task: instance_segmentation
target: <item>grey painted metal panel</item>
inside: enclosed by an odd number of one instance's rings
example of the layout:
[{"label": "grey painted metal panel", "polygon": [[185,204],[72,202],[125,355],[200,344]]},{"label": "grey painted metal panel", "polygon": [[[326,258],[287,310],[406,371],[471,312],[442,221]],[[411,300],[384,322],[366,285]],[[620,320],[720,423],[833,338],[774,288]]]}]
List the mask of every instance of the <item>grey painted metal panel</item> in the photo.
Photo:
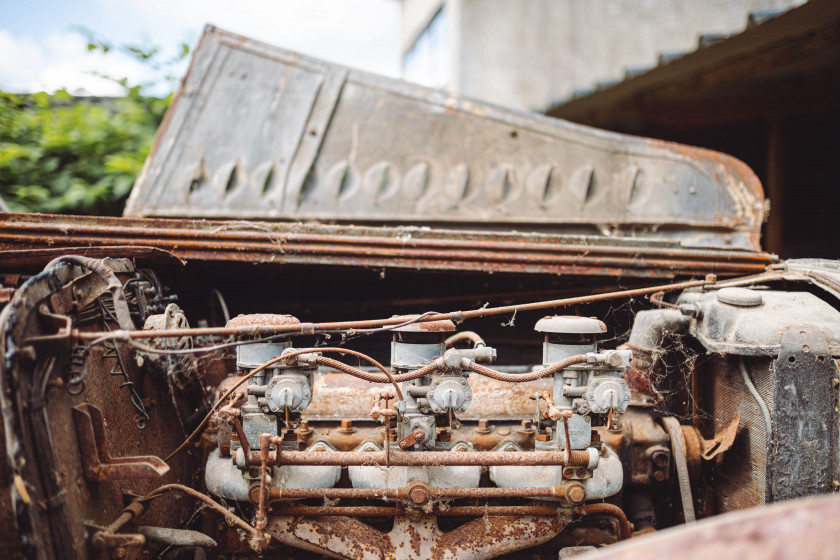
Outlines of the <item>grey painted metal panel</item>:
[{"label": "grey painted metal panel", "polygon": [[406,83],[351,70],[208,27],[194,56],[193,63],[159,133],[156,143],[130,198],[125,215],[149,217],[211,217],[364,223],[533,228],[558,233],[577,233],[590,224],[606,235],[677,238],[688,244],[757,249],[764,209],[763,190],[754,175],[742,162],[716,152],[606,132],[538,115],[511,111]]}]

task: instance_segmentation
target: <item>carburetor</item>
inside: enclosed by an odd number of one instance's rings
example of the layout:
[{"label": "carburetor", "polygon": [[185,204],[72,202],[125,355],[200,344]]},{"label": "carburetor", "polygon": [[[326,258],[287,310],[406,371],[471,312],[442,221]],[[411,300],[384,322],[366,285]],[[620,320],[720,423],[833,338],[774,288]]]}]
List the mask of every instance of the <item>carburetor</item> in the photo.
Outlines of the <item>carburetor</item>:
[{"label": "carburetor", "polygon": [[[453,322],[447,320],[408,325],[394,329],[391,345],[391,367],[398,375],[423,369],[427,374],[402,383],[403,400],[396,403],[396,438],[389,437],[384,444],[391,449],[409,452],[422,451],[475,451],[474,446],[469,441],[453,440],[453,429],[457,424],[456,414],[467,411],[473,396],[468,379],[470,361],[489,363],[495,360],[496,350],[479,342],[473,349],[446,349],[446,335],[456,330]],[[417,483],[446,488],[477,488],[480,482],[482,467],[478,465],[462,466],[441,465],[437,466],[394,466],[387,468],[371,466],[350,466],[347,473],[354,488],[398,488]],[[377,451],[381,448],[374,442],[368,441],[359,446],[359,451]],[[385,416],[386,422],[390,426],[390,417]]]},{"label": "carburetor", "polygon": [[450,321],[438,321],[429,323],[412,324],[395,329],[391,346],[391,366],[397,372],[404,372],[435,364],[434,373],[403,383],[405,400],[397,404],[397,411],[402,421],[397,423],[397,446],[404,450],[415,449],[451,449],[451,429],[456,414],[466,412],[471,402],[473,394],[468,382],[469,362],[491,363],[495,360],[496,350],[481,343],[470,349],[446,349],[445,334],[455,330],[455,325]]},{"label": "carburetor", "polygon": [[568,424],[568,439],[571,449],[585,449],[590,447],[593,416],[598,420],[604,420],[608,429],[616,429],[619,415],[625,412],[630,401],[630,390],[624,378],[624,369],[630,364],[631,351],[609,351],[598,353],[597,336],[606,332],[606,327],[602,321],[592,318],[572,316],[554,316],[540,319],[535,326],[536,331],[545,333],[543,348],[543,365],[547,366],[573,355],[587,355],[587,362],[567,367],[554,375],[553,392],[551,399],[546,399],[546,411],[538,414],[537,422],[546,427],[546,433],[554,426],[554,436],[537,442],[537,448],[565,449],[567,439],[566,428]]},{"label": "carburetor", "polygon": [[[276,436],[284,429],[292,430],[298,425],[301,414],[312,400],[312,376],[317,367],[314,361],[316,354],[304,354],[276,362],[269,367],[253,375],[247,386],[247,399],[239,405],[242,432],[239,437],[245,436],[249,449],[259,449],[259,435],[265,433]],[[249,373],[275,357],[293,352],[290,342],[284,340],[237,345],[236,350],[237,371]],[[289,315],[257,314],[234,317],[227,326],[243,326],[259,321],[280,325],[299,323],[298,319]],[[297,442],[291,433],[284,440],[284,447],[297,449]],[[245,468],[245,461],[239,458],[240,453],[237,457],[240,468]],[[232,450],[237,448],[234,443]]]},{"label": "carburetor", "polygon": [[[265,375],[256,375],[253,382],[248,385],[248,402],[242,406],[243,427],[252,448],[257,448],[260,433],[268,433],[273,436],[278,434],[280,425],[288,429],[297,427],[301,414],[310,403],[312,395],[312,376],[317,366],[314,361],[316,354],[302,354],[276,363],[275,367],[267,368]],[[291,353],[293,349],[286,343],[267,343],[263,344],[237,347],[237,367],[241,369],[254,368],[275,356]],[[255,357],[257,363],[252,362]]]},{"label": "carburetor", "polygon": [[[278,356],[285,357],[253,375],[239,398],[219,410],[219,415],[227,418],[234,429],[229,448],[230,457],[224,456],[220,447],[209,454],[205,470],[205,484],[210,492],[222,498],[245,501],[250,499],[250,492],[254,484],[258,484],[258,469],[249,460],[250,451],[261,449],[260,435],[266,434],[275,439],[280,449],[297,451],[302,447],[294,430],[298,427],[301,415],[312,400],[313,375],[317,367],[316,360],[318,353],[310,352],[295,355],[290,341],[273,341],[237,345],[236,365],[239,372],[248,374]],[[284,465],[272,467],[269,479],[271,485],[286,487],[330,487],[336,483],[340,475],[340,466],[302,466]],[[297,319],[288,315],[259,314],[239,316],[231,320],[228,325],[238,326],[259,321],[280,324],[296,323]],[[325,442],[318,440],[311,443],[308,448],[320,451],[334,450]]]},{"label": "carburetor", "polygon": [[[535,467],[525,470],[521,467],[490,466],[490,477],[498,486],[507,487],[560,485],[565,481],[578,481],[584,485],[586,500],[605,498],[619,492],[623,483],[623,469],[618,455],[601,441],[593,429],[596,424],[612,429],[619,429],[618,418],[628,407],[630,400],[630,391],[624,378],[624,370],[629,364],[631,355],[630,351],[614,351],[598,352],[597,336],[607,331],[604,323],[594,318],[571,316],[552,316],[538,320],[534,330],[544,333],[543,366],[547,367],[572,356],[585,355],[586,361],[561,369],[554,374],[552,394],[544,391],[535,395],[536,411],[535,423],[539,431],[535,444],[535,451],[562,451],[585,450],[590,456],[589,464],[585,468]],[[503,451],[521,451],[514,442],[505,442],[499,448]]]}]

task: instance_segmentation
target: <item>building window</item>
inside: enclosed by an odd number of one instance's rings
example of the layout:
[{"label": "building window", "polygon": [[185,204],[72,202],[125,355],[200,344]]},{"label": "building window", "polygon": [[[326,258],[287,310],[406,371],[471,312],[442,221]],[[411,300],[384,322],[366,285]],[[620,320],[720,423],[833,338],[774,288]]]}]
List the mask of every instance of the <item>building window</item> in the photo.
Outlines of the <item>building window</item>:
[{"label": "building window", "polygon": [[451,77],[451,49],[450,44],[449,21],[445,10],[443,6],[435,15],[424,30],[417,38],[412,46],[403,56],[402,65],[403,78],[408,81],[431,87],[442,88],[450,85]]}]

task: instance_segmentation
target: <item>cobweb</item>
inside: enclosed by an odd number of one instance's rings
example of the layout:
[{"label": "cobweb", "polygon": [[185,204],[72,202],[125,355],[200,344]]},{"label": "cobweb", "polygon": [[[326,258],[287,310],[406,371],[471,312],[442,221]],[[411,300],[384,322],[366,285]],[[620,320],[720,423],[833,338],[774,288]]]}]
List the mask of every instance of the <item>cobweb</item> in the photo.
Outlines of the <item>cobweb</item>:
[{"label": "cobweb", "polygon": [[[664,333],[657,342],[652,358],[653,365],[650,370],[650,382],[662,398],[653,408],[658,413],[677,417],[681,423],[689,423],[699,420],[711,419],[711,415],[702,408],[702,404],[696,393],[694,378],[702,368],[702,364],[710,358],[698,341],[686,333],[680,334],[668,331]],[[613,302],[604,314],[602,320],[610,327],[611,336],[600,339],[599,345],[604,348],[614,348],[629,341],[636,314],[642,310],[660,309],[646,297],[634,298]]]}]

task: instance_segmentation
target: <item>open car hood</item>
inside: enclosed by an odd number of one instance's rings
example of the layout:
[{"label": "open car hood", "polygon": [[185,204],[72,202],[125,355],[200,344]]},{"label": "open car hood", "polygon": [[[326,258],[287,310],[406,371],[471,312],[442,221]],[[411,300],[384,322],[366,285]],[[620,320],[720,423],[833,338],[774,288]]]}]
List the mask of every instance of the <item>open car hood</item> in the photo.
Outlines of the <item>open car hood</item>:
[{"label": "open car hood", "polygon": [[759,250],[760,227],[764,216],[764,195],[759,181],[744,163],[718,152],[607,132],[543,116],[509,110],[439,91],[342,67],[239,36],[210,26],[205,32],[128,203],[126,217],[208,218],[323,222],[379,226],[409,225],[453,229],[530,231],[557,234],[668,239],[684,246]]}]

